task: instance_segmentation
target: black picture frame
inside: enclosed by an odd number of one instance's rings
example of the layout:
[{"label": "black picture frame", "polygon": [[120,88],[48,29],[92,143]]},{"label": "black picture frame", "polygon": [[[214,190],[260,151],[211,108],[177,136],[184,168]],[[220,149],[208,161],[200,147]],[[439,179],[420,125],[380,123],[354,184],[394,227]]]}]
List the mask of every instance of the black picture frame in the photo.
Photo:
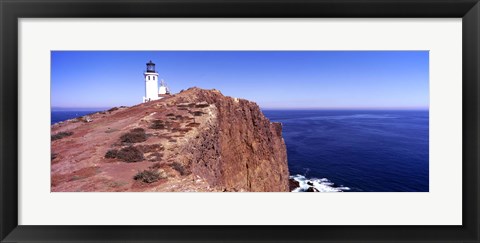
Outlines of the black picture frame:
[{"label": "black picture frame", "polygon": [[[0,108],[0,166],[1,171],[0,238],[3,242],[107,242],[285,242],[479,242],[479,176],[479,124],[480,6],[477,0],[254,0],[141,0],[98,1],[88,0],[0,0],[1,25]],[[48,18],[67,17],[133,18],[168,17],[213,17],[224,18],[239,17],[246,18],[257,17],[266,18],[289,17],[334,18],[363,17],[375,18],[379,17],[462,18],[463,106],[462,110],[463,128],[462,136],[463,148],[463,190],[463,224],[459,226],[50,226],[18,225],[18,134],[18,26],[17,22],[19,18]],[[287,208],[284,214],[289,213]]]}]

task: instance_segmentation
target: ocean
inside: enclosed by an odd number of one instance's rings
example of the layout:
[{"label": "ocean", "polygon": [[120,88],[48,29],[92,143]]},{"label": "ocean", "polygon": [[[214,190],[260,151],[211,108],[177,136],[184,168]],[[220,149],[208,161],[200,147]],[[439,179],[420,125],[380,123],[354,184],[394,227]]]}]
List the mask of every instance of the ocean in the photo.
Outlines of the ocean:
[{"label": "ocean", "polygon": [[52,111],[51,114],[51,124],[53,124],[70,119],[80,117],[89,114],[94,113],[100,111],[98,110],[67,110],[65,111]]},{"label": "ocean", "polygon": [[[295,191],[302,191],[309,187],[307,183],[313,184],[316,189],[323,192],[335,191],[352,192],[429,192],[429,115],[427,111],[332,110],[263,110],[264,114],[272,121],[283,123],[283,135],[287,148],[287,153],[290,173],[292,178],[300,182],[301,187]],[[92,113],[98,110],[83,111],[52,111],[51,116],[51,124]]]},{"label": "ocean", "polygon": [[320,191],[368,192],[429,192],[429,112],[425,111],[337,110],[263,110],[264,114],[272,121],[283,123],[283,135],[287,148],[287,152],[290,174],[304,189],[308,187],[305,182],[309,181]]}]

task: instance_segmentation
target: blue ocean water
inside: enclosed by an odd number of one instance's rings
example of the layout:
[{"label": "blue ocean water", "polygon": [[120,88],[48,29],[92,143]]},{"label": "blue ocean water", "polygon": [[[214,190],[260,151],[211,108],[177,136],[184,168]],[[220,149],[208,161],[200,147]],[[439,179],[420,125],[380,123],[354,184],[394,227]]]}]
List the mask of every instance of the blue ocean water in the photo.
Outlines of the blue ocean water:
[{"label": "blue ocean water", "polygon": [[98,112],[98,110],[83,110],[77,111],[73,110],[69,110],[67,111],[52,111],[51,114],[51,124],[53,124],[70,119],[79,117],[96,112]]},{"label": "blue ocean water", "polygon": [[350,110],[263,110],[264,114],[272,121],[283,123],[283,135],[287,148],[288,162],[291,175],[302,175],[297,177],[301,181],[307,178],[313,179],[327,187],[347,188],[341,191],[368,192],[429,192],[429,111],[408,111]]}]

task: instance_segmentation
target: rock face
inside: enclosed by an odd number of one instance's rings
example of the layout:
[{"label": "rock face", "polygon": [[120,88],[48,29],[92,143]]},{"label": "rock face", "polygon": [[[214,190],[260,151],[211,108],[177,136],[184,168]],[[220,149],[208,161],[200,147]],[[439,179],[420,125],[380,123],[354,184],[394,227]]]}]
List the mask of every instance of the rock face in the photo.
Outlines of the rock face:
[{"label": "rock face", "polygon": [[289,191],[289,177],[285,144],[283,140],[281,124],[270,122],[262,113],[256,103],[245,100],[223,96],[219,91],[191,88],[173,96],[127,108],[125,107],[88,115],[89,121],[79,118],[52,125],[52,176],[52,191],[238,191],[271,192]]}]

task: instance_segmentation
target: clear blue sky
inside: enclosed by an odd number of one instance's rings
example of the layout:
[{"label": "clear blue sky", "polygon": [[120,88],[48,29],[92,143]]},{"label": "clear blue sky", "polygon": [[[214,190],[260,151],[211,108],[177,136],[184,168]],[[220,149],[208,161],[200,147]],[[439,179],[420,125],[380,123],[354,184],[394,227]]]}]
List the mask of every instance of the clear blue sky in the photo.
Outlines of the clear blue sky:
[{"label": "clear blue sky", "polygon": [[219,89],[224,95],[248,99],[256,102],[264,109],[317,109],[428,109],[429,101],[429,51],[51,51],[51,107],[78,108],[102,108],[125,105],[129,106],[141,103],[144,92],[144,82],[143,73],[149,60],[154,62],[160,77],[166,81],[173,93],[195,86],[208,89]]}]

